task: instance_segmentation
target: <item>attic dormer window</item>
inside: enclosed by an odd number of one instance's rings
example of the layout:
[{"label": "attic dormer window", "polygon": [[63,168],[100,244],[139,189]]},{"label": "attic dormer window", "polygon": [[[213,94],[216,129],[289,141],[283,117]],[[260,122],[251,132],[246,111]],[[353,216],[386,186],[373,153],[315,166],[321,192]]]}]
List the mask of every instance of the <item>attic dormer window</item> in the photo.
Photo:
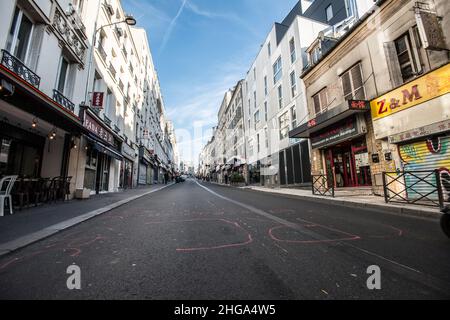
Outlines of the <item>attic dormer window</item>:
[{"label": "attic dormer window", "polygon": [[311,49],[310,54],[310,63],[312,64],[316,64],[319,60],[321,56],[321,49],[319,44],[316,45],[316,46]]}]

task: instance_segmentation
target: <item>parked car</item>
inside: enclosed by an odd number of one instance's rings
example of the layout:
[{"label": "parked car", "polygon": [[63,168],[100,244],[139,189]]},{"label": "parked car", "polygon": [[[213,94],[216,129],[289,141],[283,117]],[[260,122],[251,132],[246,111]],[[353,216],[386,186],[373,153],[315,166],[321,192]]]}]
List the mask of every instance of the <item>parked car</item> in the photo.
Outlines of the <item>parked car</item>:
[{"label": "parked car", "polygon": [[184,180],[183,176],[177,176],[176,179],[176,183],[181,183],[185,182],[185,178]]}]

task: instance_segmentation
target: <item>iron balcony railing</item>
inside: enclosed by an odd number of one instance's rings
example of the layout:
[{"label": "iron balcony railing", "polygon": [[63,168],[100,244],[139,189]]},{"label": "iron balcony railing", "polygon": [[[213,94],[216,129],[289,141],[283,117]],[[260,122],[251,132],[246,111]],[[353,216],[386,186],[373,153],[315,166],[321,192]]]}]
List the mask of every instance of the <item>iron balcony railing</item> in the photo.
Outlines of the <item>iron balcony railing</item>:
[{"label": "iron balcony railing", "polygon": [[409,171],[387,172],[383,172],[383,180],[384,194],[386,203],[402,203],[427,206],[440,207],[442,210],[445,206],[445,202],[450,200],[444,197],[443,185],[441,177],[441,173],[438,169],[433,171]]},{"label": "iron balcony railing", "polygon": [[72,102],[70,100],[57,90],[55,90],[57,89],[53,90],[53,100],[67,109],[72,112],[74,112],[75,108],[75,104]]},{"label": "iron balcony railing", "polygon": [[2,57],[1,64],[16,74],[24,80],[36,88],[39,88],[40,84],[41,78],[36,74],[22,62],[17,58],[5,50],[2,50]]},{"label": "iron balcony railing", "polygon": [[121,131],[119,127],[116,125],[115,124],[113,130],[117,133],[119,133]]},{"label": "iron balcony railing", "polygon": [[111,126],[112,121],[105,115],[104,116],[104,122],[109,126]]},{"label": "iron balcony railing", "polygon": [[326,196],[330,196],[334,198],[335,196],[335,187],[334,180],[332,176],[324,175],[312,175],[312,191],[313,195]]},{"label": "iron balcony railing", "polygon": [[114,80],[116,79],[117,72],[112,63],[110,63],[109,68],[109,70]]},{"label": "iron balcony railing", "polygon": [[99,43],[97,47],[97,49],[99,53],[99,54],[104,62],[106,62],[107,58],[107,54],[105,50],[102,45],[102,44]]}]

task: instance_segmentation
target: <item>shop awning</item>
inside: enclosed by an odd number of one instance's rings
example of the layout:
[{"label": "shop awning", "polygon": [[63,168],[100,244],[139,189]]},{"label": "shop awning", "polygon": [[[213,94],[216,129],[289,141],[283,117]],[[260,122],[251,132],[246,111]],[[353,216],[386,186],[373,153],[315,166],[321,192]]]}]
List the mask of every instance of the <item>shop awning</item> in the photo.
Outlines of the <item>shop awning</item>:
[{"label": "shop awning", "polygon": [[7,97],[2,97],[3,100],[49,123],[70,133],[78,134],[84,131],[80,118],[70,110],[57,102],[29,83],[0,63],[0,79],[13,88],[13,94]]},{"label": "shop awning", "polygon": [[309,121],[290,131],[289,136],[291,138],[310,138],[312,133],[318,132],[321,130],[357,113],[362,113],[370,111],[370,102],[363,100],[359,101],[355,100],[349,100],[342,104],[318,115],[313,119]]},{"label": "shop awning", "polygon": [[99,152],[103,153],[116,159],[120,161],[121,161],[125,158],[117,151],[113,148],[108,146],[99,141],[91,135],[88,138],[86,135],[86,137],[95,149]]}]

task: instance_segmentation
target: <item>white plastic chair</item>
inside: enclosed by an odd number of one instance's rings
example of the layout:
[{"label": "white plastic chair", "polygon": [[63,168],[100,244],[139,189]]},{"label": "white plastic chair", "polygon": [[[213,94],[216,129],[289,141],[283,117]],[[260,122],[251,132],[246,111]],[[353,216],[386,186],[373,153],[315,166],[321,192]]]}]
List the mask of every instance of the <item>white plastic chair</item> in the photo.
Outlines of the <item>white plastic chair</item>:
[{"label": "white plastic chair", "polygon": [[[17,180],[18,176],[6,176],[0,180],[0,217],[4,216],[4,213],[5,199],[8,199],[8,203],[11,216],[13,213],[12,202],[11,191],[13,187],[16,180]],[[5,190],[3,192],[3,186],[7,181],[8,183]]]}]

